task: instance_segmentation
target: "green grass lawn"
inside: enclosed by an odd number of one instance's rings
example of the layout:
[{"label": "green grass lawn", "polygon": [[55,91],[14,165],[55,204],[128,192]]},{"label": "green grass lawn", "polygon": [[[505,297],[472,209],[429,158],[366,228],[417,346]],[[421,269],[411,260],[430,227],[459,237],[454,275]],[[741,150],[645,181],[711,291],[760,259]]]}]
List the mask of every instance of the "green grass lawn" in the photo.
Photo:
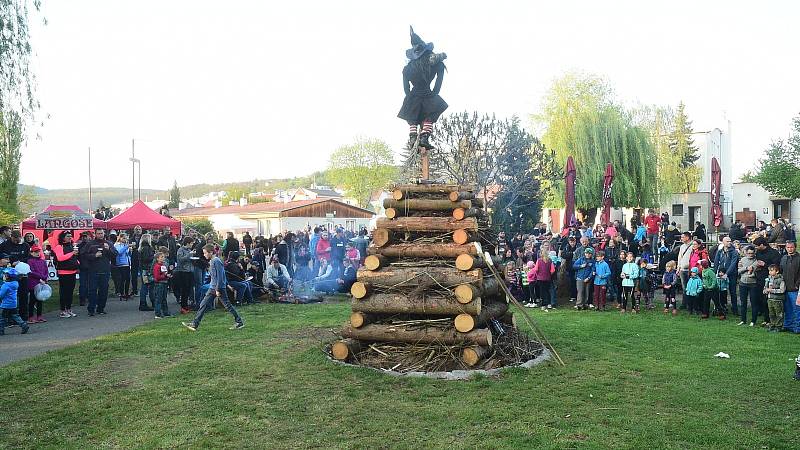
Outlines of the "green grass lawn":
[{"label": "green grass lawn", "polygon": [[[0,368],[2,394],[0,446],[7,448],[151,448],[155,447],[362,448],[501,448],[797,448],[799,382],[792,381],[793,359],[800,351],[800,336],[736,326],[731,322],[666,317],[659,312],[637,315],[559,310],[551,313],[533,312],[568,366],[547,363],[529,370],[511,369],[499,377],[459,381],[395,378],[366,369],[337,366],[326,360],[320,349],[349,315],[349,304],[304,305],[260,305],[242,310],[248,327],[238,331],[227,330],[232,318],[218,311],[208,316],[197,334],[183,329],[176,319],[164,320]],[[732,355],[730,361],[712,357],[721,350]]]}]

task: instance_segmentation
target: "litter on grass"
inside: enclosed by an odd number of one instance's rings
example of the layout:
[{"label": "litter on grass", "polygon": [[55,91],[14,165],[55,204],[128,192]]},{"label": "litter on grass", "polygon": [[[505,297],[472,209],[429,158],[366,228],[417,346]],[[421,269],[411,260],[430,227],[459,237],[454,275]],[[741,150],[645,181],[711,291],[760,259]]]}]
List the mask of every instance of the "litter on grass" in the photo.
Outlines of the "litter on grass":
[{"label": "litter on grass", "polygon": [[730,359],[730,355],[726,353],[722,352],[720,352],[716,354],[713,356],[721,358]]}]

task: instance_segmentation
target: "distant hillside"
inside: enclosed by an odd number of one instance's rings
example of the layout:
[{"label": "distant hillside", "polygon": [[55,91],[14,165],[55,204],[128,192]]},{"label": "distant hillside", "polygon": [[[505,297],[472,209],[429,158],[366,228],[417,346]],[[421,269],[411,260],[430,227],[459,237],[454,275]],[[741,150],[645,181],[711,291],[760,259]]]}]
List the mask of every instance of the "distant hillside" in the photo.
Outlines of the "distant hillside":
[{"label": "distant hillside", "polygon": [[[272,192],[277,189],[285,189],[301,187],[307,187],[314,183],[325,185],[330,183],[325,172],[317,172],[309,176],[286,179],[258,179],[249,181],[213,184],[202,184],[179,186],[182,198],[198,197],[213,191],[244,192]],[[47,189],[36,186],[19,184],[18,188],[19,192],[26,191],[32,193],[36,200],[33,209],[25,212],[32,213],[39,211],[52,204],[74,204],[83,209],[89,209],[88,189]],[[97,208],[101,202],[105,205],[130,201],[131,195],[131,188],[92,188],[92,208]],[[168,191],[163,190],[141,189],[142,198],[149,200],[170,198]]]}]

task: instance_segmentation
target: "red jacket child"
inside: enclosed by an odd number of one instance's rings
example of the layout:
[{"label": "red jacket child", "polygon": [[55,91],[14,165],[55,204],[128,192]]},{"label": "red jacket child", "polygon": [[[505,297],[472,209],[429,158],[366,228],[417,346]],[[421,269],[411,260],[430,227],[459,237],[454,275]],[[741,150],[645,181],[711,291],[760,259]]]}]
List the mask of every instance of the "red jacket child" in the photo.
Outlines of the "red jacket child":
[{"label": "red jacket child", "polygon": [[155,262],[153,268],[153,280],[158,283],[167,283],[168,279],[167,265],[162,262]]}]

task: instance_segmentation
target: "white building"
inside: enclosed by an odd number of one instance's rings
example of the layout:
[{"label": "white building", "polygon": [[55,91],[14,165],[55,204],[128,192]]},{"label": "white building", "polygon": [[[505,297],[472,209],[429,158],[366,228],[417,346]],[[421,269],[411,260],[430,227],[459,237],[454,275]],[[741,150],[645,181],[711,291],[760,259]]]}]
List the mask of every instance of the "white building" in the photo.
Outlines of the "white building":
[{"label": "white building", "polygon": [[774,218],[783,218],[792,223],[800,223],[800,201],[774,196],[756,183],[733,183],[733,208],[735,219],[741,220],[746,226],[752,226],[759,221],[769,222]]}]

